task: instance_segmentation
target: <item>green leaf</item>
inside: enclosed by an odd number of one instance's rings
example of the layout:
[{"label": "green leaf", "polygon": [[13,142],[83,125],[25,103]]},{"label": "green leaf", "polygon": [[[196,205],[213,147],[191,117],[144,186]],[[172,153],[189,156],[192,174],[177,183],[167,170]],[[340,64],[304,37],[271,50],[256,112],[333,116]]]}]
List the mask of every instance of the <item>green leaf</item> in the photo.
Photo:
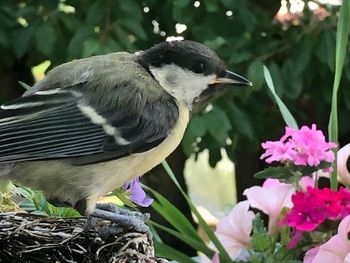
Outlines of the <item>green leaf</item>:
[{"label": "green leaf", "polygon": [[329,30],[325,30],[321,35],[318,42],[318,46],[316,50],[316,54],[319,60],[323,63],[328,65],[329,69],[333,72],[334,72],[335,58],[335,48],[334,50],[335,44],[335,39],[333,31]]},{"label": "green leaf", "polygon": [[313,49],[313,46],[314,42],[312,36],[311,36],[307,34],[303,36],[301,40],[294,46],[290,57],[293,61],[293,66],[294,66],[293,70],[298,74],[300,74],[304,71],[310,60]]},{"label": "green leaf", "polygon": [[259,60],[255,60],[250,64],[248,68],[247,79],[248,79],[253,83],[253,87],[252,88],[257,91],[261,89],[264,83],[264,78],[263,63]]},{"label": "green leaf", "polygon": [[296,69],[296,67],[293,63],[291,59],[288,59],[284,61],[282,68],[283,78],[284,76],[286,86],[285,91],[284,93],[286,97],[290,98],[295,99],[300,95],[302,88],[302,77],[301,77]]},{"label": "green leaf", "polygon": [[32,88],[32,87],[25,83],[21,81],[18,81],[18,82],[24,89],[29,90]]},{"label": "green leaf", "polygon": [[214,107],[212,110],[204,114],[203,116],[205,120],[208,131],[211,135],[215,139],[222,144],[225,144],[226,140],[228,137],[228,133],[231,129],[232,127],[229,119],[227,115],[224,111],[217,107]]},{"label": "green leaf", "polygon": [[128,20],[122,19],[124,20],[119,20],[119,24],[123,26],[126,30],[130,31],[138,37],[143,40],[146,40],[147,38],[147,36],[142,26],[141,22],[137,22],[133,20]]},{"label": "green leaf", "polygon": [[268,255],[273,253],[275,244],[274,243],[273,239],[268,233],[265,228],[264,223],[260,216],[260,213],[257,213],[253,221],[253,232],[252,237],[253,249],[256,251],[264,253],[264,256]]},{"label": "green leaf", "polygon": [[286,106],[283,102],[279,97],[276,92],[274,86],[270,73],[267,67],[265,65],[264,67],[264,75],[269,88],[274,97],[275,100],[279,108],[283,118],[285,122],[288,126],[293,128],[298,129],[298,126],[295,120],[290,112]]},{"label": "green leaf", "polygon": [[289,167],[284,167],[280,166],[282,167],[270,167],[258,172],[255,174],[254,175],[255,178],[264,179],[268,178],[283,179],[287,179],[293,176],[294,175]]},{"label": "green leaf", "polygon": [[132,21],[136,22],[141,22],[143,13],[141,9],[141,5],[137,1],[131,0],[127,0],[129,1],[118,1],[121,10],[126,13],[123,17],[129,17],[131,22]]},{"label": "green leaf", "polygon": [[33,24],[14,31],[13,40],[12,42],[16,52],[17,58],[21,58],[28,50],[37,24]]},{"label": "green leaf", "polygon": [[104,10],[105,12],[104,5],[106,3],[99,1],[97,1],[91,5],[87,13],[87,15],[86,19],[88,24],[93,26],[100,25],[103,17],[105,14]]},{"label": "green leaf", "polygon": [[251,124],[249,116],[231,101],[227,99],[228,100],[224,100],[228,111],[230,112],[229,116],[231,121],[237,130],[242,134],[246,136],[250,139],[252,140],[254,137],[254,132],[253,125]]},{"label": "green leaf", "polygon": [[281,70],[279,66],[275,63],[271,63],[271,64],[269,67],[270,72],[273,80],[276,92],[276,94],[280,96],[280,97],[284,96],[285,91],[287,86],[283,79]]},{"label": "green leaf", "polygon": [[92,38],[85,41],[83,47],[83,57],[88,57],[97,54],[101,46],[100,47],[100,43],[96,38]]},{"label": "green leaf", "polygon": [[68,47],[68,51],[71,56],[75,58],[80,56],[81,58],[84,45],[84,43],[87,39],[91,38],[94,34],[93,28],[88,26],[86,26],[79,28],[79,29],[69,43]]},{"label": "green leaf", "polygon": [[2,29],[4,28],[0,28],[0,46],[2,46],[5,48],[11,47],[10,46],[9,36],[7,32],[4,32],[6,31]]},{"label": "green leaf", "polygon": [[189,5],[190,1],[191,0],[174,0],[173,3],[173,5],[178,7],[183,8]]},{"label": "green leaf", "polygon": [[39,25],[36,30],[35,35],[36,46],[39,51],[46,55],[50,55],[53,49],[54,45],[56,41],[56,34],[54,29],[51,23],[50,22],[46,22]]},{"label": "green leaf", "polygon": [[191,210],[198,220],[199,224],[213,244],[217,249],[220,255],[220,262],[223,263],[229,263],[233,261],[231,259],[227,252],[218,239],[211,228],[210,227],[206,222],[190,199],[184,191],[177,180],[171,169],[166,161],[163,161],[162,164],[169,176],[170,177],[186,200],[189,205]]},{"label": "green leaf", "polygon": [[207,11],[210,12],[214,12],[218,11],[218,1],[216,0],[207,0],[203,1]]},{"label": "green leaf", "polygon": [[181,252],[163,243],[154,240],[154,244],[155,250],[157,256],[166,258],[177,261],[177,262],[186,263],[195,263],[195,261],[188,256]]},{"label": "green leaf", "polygon": [[[332,98],[331,111],[328,129],[329,136],[329,140],[333,142],[338,143],[338,133],[337,96],[343,68],[346,54],[346,50],[348,43],[348,39],[350,28],[350,1],[343,1],[340,10],[340,15],[338,20],[337,29],[336,41],[335,64],[335,73],[333,87]],[[335,160],[333,166],[333,171],[331,174],[331,189],[337,189],[337,160]],[[337,154],[334,155],[337,156]]]},{"label": "green leaf", "polygon": [[152,206],[156,211],[160,214],[173,226],[181,233],[185,233],[186,234],[195,240],[199,241],[201,240],[196,230],[195,229],[185,216],[172,204],[165,198],[154,190],[147,187],[152,193],[155,197],[157,199],[153,201]]},{"label": "green leaf", "polygon": [[303,175],[309,175],[313,173],[314,172],[318,171],[322,169],[331,167],[332,165],[332,163],[327,162],[323,161],[317,166],[290,166],[291,170],[299,172]]},{"label": "green leaf", "polygon": [[181,240],[193,248],[197,251],[204,253],[208,258],[212,258],[215,252],[208,248],[206,244],[201,240],[200,241],[191,237],[192,236],[187,235],[187,233],[181,233],[162,225],[156,223],[152,221],[149,223],[160,229],[164,231]]},{"label": "green leaf", "polygon": [[187,128],[188,131],[192,133],[194,137],[200,137],[204,136],[207,131],[207,127],[203,117],[198,115],[195,115],[197,116],[192,117],[190,122]]}]

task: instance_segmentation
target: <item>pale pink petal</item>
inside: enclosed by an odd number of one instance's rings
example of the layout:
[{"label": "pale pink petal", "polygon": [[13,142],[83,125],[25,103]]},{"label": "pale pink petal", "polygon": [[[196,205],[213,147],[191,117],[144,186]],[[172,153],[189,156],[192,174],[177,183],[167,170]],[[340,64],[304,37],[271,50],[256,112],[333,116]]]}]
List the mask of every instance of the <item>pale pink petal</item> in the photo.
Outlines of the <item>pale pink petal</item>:
[{"label": "pale pink petal", "polygon": [[315,184],[315,181],[313,177],[309,176],[303,176],[299,181],[299,186],[301,189],[301,191],[306,192],[306,190],[309,186],[310,187],[314,188]]},{"label": "pale pink petal", "polygon": [[343,219],[340,223],[338,227],[338,233],[321,246],[318,252],[311,262],[312,263],[321,263],[326,262],[339,263],[343,263],[348,261],[349,259],[350,247],[350,243],[348,239],[348,234],[350,230],[350,215]]},{"label": "pale pink petal", "polygon": [[249,210],[249,201],[243,201],[238,203],[237,203],[229,215],[218,222],[217,228],[215,233],[220,241],[228,252],[232,259],[235,259],[240,253],[243,249],[251,247],[251,239],[250,235],[252,230],[252,222],[255,216],[253,212]]},{"label": "pale pink petal", "polygon": [[[347,243],[348,239],[348,234],[350,231],[350,215],[345,217],[344,218],[340,223],[338,227],[338,235],[339,235],[343,238],[345,243]],[[349,242],[349,246],[350,248],[350,244]],[[349,251],[350,253],[350,250]]]},{"label": "pale pink petal", "polygon": [[318,246],[313,248],[312,248],[306,252],[305,257],[304,255],[303,263],[312,263],[313,260],[319,251],[320,247]]},{"label": "pale pink petal", "polygon": [[277,179],[269,178],[265,180],[262,186],[263,187],[269,187],[277,185],[279,185],[282,183]]},{"label": "pale pink petal", "polygon": [[281,183],[267,187],[254,186],[247,189],[242,193],[246,196],[251,206],[260,210],[269,216],[269,229],[270,233],[274,231],[273,229],[276,225],[281,211],[284,207],[291,208],[293,205],[291,199],[291,197],[295,190],[291,184]]},{"label": "pale pink petal", "polygon": [[220,261],[219,254],[216,252],[213,257],[211,261],[211,263],[220,263]]},{"label": "pale pink petal", "polygon": [[350,144],[348,144],[343,147],[337,152],[337,166],[338,178],[341,183],[347,186],[350,186],[350,174],[347,168],[347,161],[350,155]]},{"label": "pale pink petal", "polygon": [[323,245],[321,245],[319,251],[311,262],[312,263],[322,263],[326,262],[339,263],[344,263],[344,260],[346,256],[350,251],[350,249],[349,245],[344,244],[343,240],[342,239],[339,235],[335,235]]}]

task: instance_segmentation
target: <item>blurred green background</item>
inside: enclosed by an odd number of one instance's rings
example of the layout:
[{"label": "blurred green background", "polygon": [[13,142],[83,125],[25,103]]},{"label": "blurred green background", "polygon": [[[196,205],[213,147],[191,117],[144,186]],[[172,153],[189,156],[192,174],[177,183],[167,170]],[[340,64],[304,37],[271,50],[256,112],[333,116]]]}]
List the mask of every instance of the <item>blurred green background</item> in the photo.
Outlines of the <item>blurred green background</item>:
[{"label": "blurred green background", "polygon": [[[124,0],[33,0],[24,1],[2,0],[0,6],[0,103],[18,96],[24,91],[18,84],[19,80],[29,84],[42,77],[42,71],[73,59],[124,50],[133,52],[147,48],[170,37],[180,37],[204,43],[213,49],[227,64],[229,69],[246,77],[255,84],[251,90],[243,90],[217,99],[202,111],[193,116],[182,144],[168,160],[184,185],[182,174],[187,156],[209,150],[209,162],[212,167],[221,159],[223,151],[235,163],[238,200],[242,198],[242,190],[256,182],[251,176],[262,167],[259,158],[261,141],[278,138],[284,131],[284,123],[278,109],[267,91],[263,76],[262,65],[267,65],[271,72],[278,94],[286,103],[300,125],[315,123],[326,133],[329,116],[334,67],[335,32],[339,1],[259,0],[207,0],[203,1],[181,0],[152,0],[146,1]],[[350,63],[348,55],[339,95],[339,120],[341,145],[350,141],[349,111],[350,107]],[[145,181],[164,194],[182,210],[190,212],[164,174],[162,168],[156,168]]]}]

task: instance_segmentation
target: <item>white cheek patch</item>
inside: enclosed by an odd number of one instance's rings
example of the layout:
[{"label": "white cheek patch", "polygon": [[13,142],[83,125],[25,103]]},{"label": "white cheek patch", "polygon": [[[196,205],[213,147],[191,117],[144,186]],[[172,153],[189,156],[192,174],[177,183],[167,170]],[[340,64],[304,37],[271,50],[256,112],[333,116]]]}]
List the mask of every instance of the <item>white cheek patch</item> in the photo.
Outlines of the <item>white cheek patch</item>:
[{"label": "white cheek patch", "polygon": [[194,100],[196,98],[206,89],[207,89],[209,84],[212,83],[216,76],[215,74],[207,75],[197,74],[189,70],[180,67],[174,64],[170,64],[160,67],[161,68],[150,67],[150,71],[163,88],[170,94],[178,100],[185,103],[190,107],[191,107]]}]

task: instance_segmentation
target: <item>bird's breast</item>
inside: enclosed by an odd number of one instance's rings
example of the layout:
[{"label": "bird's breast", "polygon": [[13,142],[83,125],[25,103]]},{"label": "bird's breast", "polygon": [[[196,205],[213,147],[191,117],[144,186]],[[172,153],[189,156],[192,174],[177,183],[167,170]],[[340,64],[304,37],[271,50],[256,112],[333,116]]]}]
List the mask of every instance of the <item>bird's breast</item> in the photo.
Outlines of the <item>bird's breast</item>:
[{"label": "bird's breast", "polygon": [[[130,181],[137,176],[141,176],[159,164],[169,155],[174,151],[181,141],[187,126],[189,119],[189,111],[187,107],[182,104],[178,104],[179,116],[177,123],[168,136],[164,141],[154,148],[145,152],[135,154],[115,160],[92,165],[91,168],[95,176],[96,181],[94,182],[95,186],[94,193],[96,190],[96,185],[98,185],[99,190],[97,194],[101,195],[111,191],[121,186],[126,182]],[[105,171],[105,173],[101,175],[101,171]]]}]

